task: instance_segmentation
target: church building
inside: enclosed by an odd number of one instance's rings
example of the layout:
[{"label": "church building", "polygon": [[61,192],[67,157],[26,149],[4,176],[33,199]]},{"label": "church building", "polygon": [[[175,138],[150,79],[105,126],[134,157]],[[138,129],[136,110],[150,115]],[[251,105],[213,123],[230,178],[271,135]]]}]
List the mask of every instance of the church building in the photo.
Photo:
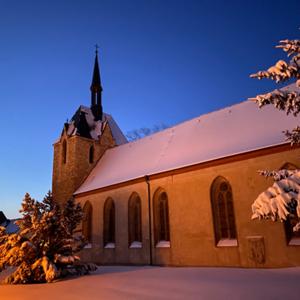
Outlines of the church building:
[{"label": "church building", "polygon": [[300,266],[300,235],[292,231],[292,222],[251,221],[251,205],[260,193],[272,185],[272,180],[259,175],[258,170],[290,168],[300,168],[300,149],[285,142],[282,131],[296,127],[298,119],[269,106],[259,109],[255,103],[247,101],[206,114],[129,143],[112,116],[103,112],[102,103],[102,89],[97,50],[91,86],[91,101],[89,106],[80,106],[70,121],[64,124],[60,137],[54,144],[53,177],[53,198],[62,204],[73,196],[81,205],[84,212],[81,230],[88,243],[81,253],[82,260],[103,264],[118,264],[192,266],[275,267]]}]

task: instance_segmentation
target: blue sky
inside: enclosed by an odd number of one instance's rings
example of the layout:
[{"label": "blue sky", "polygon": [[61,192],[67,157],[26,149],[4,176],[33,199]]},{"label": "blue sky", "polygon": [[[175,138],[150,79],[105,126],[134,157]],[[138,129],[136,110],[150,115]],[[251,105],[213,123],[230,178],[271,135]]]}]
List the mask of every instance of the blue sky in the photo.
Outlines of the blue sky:
[{"label": "blue sky", "polygon": [[214,1],[170,0],[48,1],[12,1],[0,0],[0,100],[2,112],[0,120],[1,135],[0,160],[0,208],[9,217],[16,217],[25,191],[40,200],[51,187],[52,165],[52,144],[59,135],[66,119],[70,118],[80,104],[90,105],[89,85],[91,81],[95,42],[100,46],[100,66],[103,88],[103,106],[105,111],[112,114],[124,132],[161,123],[172,125],[216,109],[242,101],[274,87],[272,83],[250,79],[249,74],[268,67],[276,61],[285,57],[282,51],[274,48],[280,39],[300,37],[300,1]]}]

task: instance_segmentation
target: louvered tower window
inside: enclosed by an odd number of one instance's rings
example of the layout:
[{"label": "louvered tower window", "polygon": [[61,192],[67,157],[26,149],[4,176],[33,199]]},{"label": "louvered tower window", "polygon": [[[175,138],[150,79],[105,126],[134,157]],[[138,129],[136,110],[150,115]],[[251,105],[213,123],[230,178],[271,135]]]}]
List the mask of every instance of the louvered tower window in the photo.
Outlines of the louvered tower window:
[{"label": "louvered tower window", "polygon": [[91,165],[94,161],[94,146],[92,145],[89,150],[89,162]]}]

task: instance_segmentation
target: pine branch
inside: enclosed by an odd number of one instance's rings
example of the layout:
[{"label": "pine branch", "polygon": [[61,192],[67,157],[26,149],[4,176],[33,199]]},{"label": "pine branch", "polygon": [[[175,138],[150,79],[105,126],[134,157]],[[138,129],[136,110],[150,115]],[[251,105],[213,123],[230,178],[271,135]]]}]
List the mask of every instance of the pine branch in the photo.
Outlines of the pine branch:
[{"label": "pine branch", "polygon": [[287,178],[290,176],[291,176],[297,172],[299,171],[297,170],[291,170],[284,169],[276,171],[274,170],[271,171],[267,170],[262,170],[258,171],[260,175],[261,175],[268,178],[268,177],[272,177],[274,181],[279,181],[283,179]]},{"label": "pine branch", "polygon": [[291,40],[285,39],[287,40],[282,40],[278,43],[281,43],[275,47],[281,49],[285,52],[286,52],[288,57],[290,57],[290,56],[298,53],[299,55],[300,53],[300,40]]},{"label": "pine branch", "polygon": [[292,131],[287,130],[283,132],[286,136],[286,141],[289,141],[293,147],[294,144],[300,144],[300,128],[298,125],[297,127],[292,129]]},{"label": "pine branch", "polygon": [[251,78],[256,78],[260,80],[264,78],[269,79],[276,81],[276,83],[283,82],[284,82],[292,78],[294,78],[299,79],[300,77],[299,71],[297,67],[295,65],[289,64],[282,60],[279,60],[275,65],[270,67],[267,71],[260,71],[254,74],[250,75]]},{"label": "pine branch", "polygon": [[280,90],[276,89],[276,90],[270,93],[269,93],[258,95],[254,98],[252,98],[248,99],[254,101],[258,104],[260,108],[266,105],[270,104],[274,105],[277,109],[284,111],[288,114],[292,113],[295,117],[299,114],[300,110],[300,95],[298,92],[294,91],[293,92],[289,91]]},{"label": "pine branch", "polygon": [[252,206],[252,213],[253,211],[252,219],[261,218],[270,218],[275,221],[279,218],[282,221],[286,220],[288,216],[292,214],[295,215],[296,213],[298,220],[300,217],[300,210],[298,210],[300,200],[298,196],[300,191],[300,171],[298,170],[291,175],[277,181],[270,187],[265,191],[259,195],[255,201]]},{"label": "pine branch", "polygon": [[[287,219],[287,217],[298,217],[298,222],[293,229],[295,231],[300,230],[300,199],[299,195],[300,189],[300,170],[281,170],[279,171],[260,171],[260,174],[267,177],[272,177],[275,181],[272,187],[268,188],[265,192],[261,193],[252,205],[253,218],[270,218],[273,220],[279,219],[282,221]],[[295,79],[296,87],[300,88],[300,40],[290,40],[286,39],[281,41],[276,48],[282,49],[290,59],[290,63],[280,60],[266,71],[259,71],[249,77],[260,79],[266,78],[276,81],[276,83],[283,82],[291,79]],[[296,118],[300,111],[300,97],[299,92],[286,90],[276,90],[270,93],[259,95],[251,99],[257,103],[260,108],[266,105],[272,104],[279,110],[285,111],[286,115],[293,114]],[[300,127],[298,126],[290,131],[288,130],[284,131],[286,138],[291,144],[300,144]]]}]

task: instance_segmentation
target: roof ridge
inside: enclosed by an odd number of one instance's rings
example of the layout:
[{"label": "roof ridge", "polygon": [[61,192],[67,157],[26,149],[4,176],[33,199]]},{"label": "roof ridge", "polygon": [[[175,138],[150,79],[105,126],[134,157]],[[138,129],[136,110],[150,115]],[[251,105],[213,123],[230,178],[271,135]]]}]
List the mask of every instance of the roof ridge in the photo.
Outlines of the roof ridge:
[{"label": "roof ridge", "polygon": [[[191,119],[186,120],[164,129],[145,136],[135,140],[127,142],[126,145],[132,144],[139,142],[145,139],[150,138],[157,135],[161,134],[169,130],[173,130],[178,127],[190,122],[195,121],[212,114],[218,113],[224,110],[232,108],[232,107],[241,105],[251,101],[248,99],[241,102],[233,104],[232,105],[217,109],[201,115],[194,117]],[[125,146],[125,143],[124,144],[120,145],[117,147]],[[112,150],[113,148],[109,149],[107,150]]]},{"label": "roof ridge", "polygon": [[[151,134],[138,139],[133,141],[129,141],[128,144],[136,142],[163,132],[168,130],[173,129],[186,123],[191,122],[197,119],[198,120],[201,118],[203,118],[209,115],[221,112],[227,109],[231,109],[231,108],[235,107],[251,102],[252,102],[249,97],[247,99],[240,102],[235,103],[228,106],[222,107],[218,109],[202,114],[187,120],[185,120],[172,126],[166,128],[162,130],[155,132]],[[291,87],[295,87],[295,83],[291,83],[293,84],[285,85],[285,86],[278,89],[279,90],[285,90]]]},{"label": "roof ridge", "polygon": [[158,136],[168,131],[172,131],[172,132],[177,128],[182,125],[193,121],[199,120],[199,119],[215,113],[218,113],[227,109],[229,109],[235,106],[238,106],[245,103],[252,102],[248,99],[241,102],[215,110],[204,114],[193,118],[182,122],[175,125],[162,130],[143,137],[132,141],[128,141],[127,143],[121,144],[116,147],[113,147],[106,150],[101,159],[105,157],[104,156],[108,155],[108,153],[113,152],[118,150],[118,152],[121,147],[132,147],[132,145],[140,143],[146,140],[147,139],[151,139],[156,136]]}]

